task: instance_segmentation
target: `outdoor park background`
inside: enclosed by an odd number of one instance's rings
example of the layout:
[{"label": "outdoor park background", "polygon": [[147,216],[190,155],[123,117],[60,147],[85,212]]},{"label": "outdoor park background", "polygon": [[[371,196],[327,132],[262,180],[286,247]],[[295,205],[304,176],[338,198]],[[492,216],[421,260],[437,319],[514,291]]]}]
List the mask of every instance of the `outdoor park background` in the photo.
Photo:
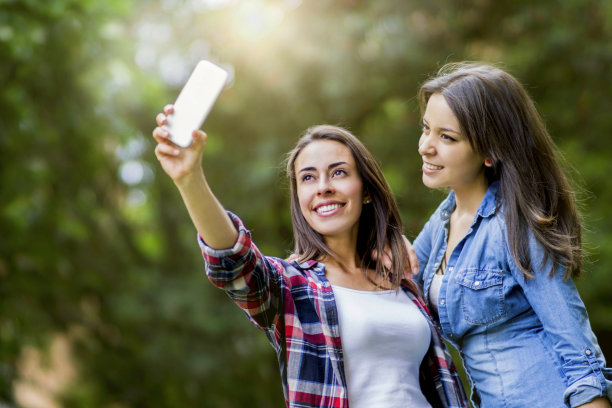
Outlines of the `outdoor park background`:
[{"label": "outdoor park background", "polygon": [[468,59],[500,63],[528,86],[579,187],[586,222],[585,243],[591,258],[577,284],[609,362],[612,358],[612,160],[612,2],[603,0],[403,0],[280,0],[274,1],[188,0],[0,0],[0,407],[283,407],[280,380],[272,348],[226,296],[207,282],[192,226],[177,192],[154,158],[151,134],[156,113],[173,98],[198,59],[210,59],[230,69],[232,79],[204,127],[210,136],[204,163],[211,184],[225,206],[241,215],[264,253],[284,257],[292,247],[286,183],[282,177],[282,159],[305,128],[326,122],[349,127],[376,154],[400,203],[408,237],[413,239],[444,194],[427,190],[421,182],[417,141],[421,131],[415,95],[419,84],[446,62]]}]

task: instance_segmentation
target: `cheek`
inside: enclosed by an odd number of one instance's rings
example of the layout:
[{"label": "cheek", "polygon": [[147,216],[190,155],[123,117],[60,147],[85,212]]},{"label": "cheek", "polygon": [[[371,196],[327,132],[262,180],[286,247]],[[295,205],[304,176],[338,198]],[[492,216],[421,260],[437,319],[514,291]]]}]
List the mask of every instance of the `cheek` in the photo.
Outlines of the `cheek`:
[{"label": "cheek", "polygon": [[343,193],[348,197],[352,197],[352,199],[361,204],[364,197],[364,192],[363,187],[361,183],[349,183],[343,187]]},{"label": "cheek", "polygon": [[480,157],[482,156],[471,151],[467,154],[465,159],[464,159],[466,163],[469,163],[469,166],[474,169],[480,169],[484,164],[484,157]]},{"label": "cheek", "polygon": [[353,194],[359,198],[358,202],[361,203],[364,198],[364,192],[361,186],[357,187],[359,188],[355,188]]},{"label": "cheek", "polygon": [[297,189],[297,196],[299,205],[302,210],[305,216],[308,209],[309,203],[311,202],[312,196],[311,192],[306,188],[298,186]]},{"label": "cheek", "polygon": [[484,159],[482,159],[478,156],[473,154],[465,155],[462,161],[458,161],[463,169],[463,173],[472,177],[478,175],[482,172],[484,161]]}]

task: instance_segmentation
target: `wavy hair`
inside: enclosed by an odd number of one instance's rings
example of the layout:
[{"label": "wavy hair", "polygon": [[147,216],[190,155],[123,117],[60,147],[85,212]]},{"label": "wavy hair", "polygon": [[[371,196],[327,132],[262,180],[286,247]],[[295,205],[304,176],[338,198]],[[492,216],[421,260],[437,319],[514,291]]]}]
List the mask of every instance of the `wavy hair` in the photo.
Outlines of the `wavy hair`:
[{"label": "wavy hair", "polygon": [[582,229],[576,199],[568,178],[561,165],[561,157],[532,100],[525,89],[516,78],[501,69],[487,64],[462,62],[448,64],[442,67],[436,76],[426,81],[419,90],[419,101],[422,113],[430,97],[434,94],[442,94],[459,122],[462,133],[466,135],[473,149],[491,160],[492,168],[485,167],[485,175],[489,183],[496,180],[500,181],[500,197],[505,215],[509,247],[514,259],[526,277],[533,277],[533,269],[529,249],[529,232],[533,234],[546,251],[539,268],[543,268],[547,261],[552,260],[551,277],[557,267],[562,266],[566,270],[564,278],[580,275],[582,264]]},{"label": "wavy hair", "polygon": [[[399,287],[403,272],[407,264],[407,253],[402,234],[403,227],[397,203],[378,163],[360,140],[348,131],[340,127],[328,125],[319,125],[307,129],[297,143],[296,147],[288,153],[286,161],[286,173],[290,183],[291,209],[294,237],[294,253],[298,255],[300,263],[307,260],[320,260],[328,256],[336,259],[335,254],[325,243],[322,236],[308,224],[301,211],[297,193],[297,180],[295,170],[295,161],[303,149],[312,142],[324,140],[334,141],[342,144],[349,149],[354,159],[363,184],[364,195],[370,198],[371,202],[363,207],[359,222],[357,245],[357,252],[362,270],[366,273],[367,268],[375,269],[376,273],[389,281],[395,288]],[[375,249],[381,255],[387,245],[393,258],[391,272],[384,267],[381,259],[373,260],[372,254]]]}]

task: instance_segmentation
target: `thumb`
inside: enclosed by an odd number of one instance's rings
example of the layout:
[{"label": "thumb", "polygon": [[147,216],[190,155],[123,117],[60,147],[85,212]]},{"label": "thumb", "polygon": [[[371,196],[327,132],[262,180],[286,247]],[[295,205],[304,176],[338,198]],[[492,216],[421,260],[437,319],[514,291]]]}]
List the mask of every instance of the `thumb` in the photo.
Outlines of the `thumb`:
[{"label": "thumb", "polygon": [[192,133],[192,143],[189,147],[189,149],[197,154],[202,154],[206,143],[207,137],[208,137],[206,133],[200,130],[194,130]]},{"label": "thumb", "polygon": [[192,134],[192,139],[194,144],[200,145],[204,145],[206,141],[208,136],[207,135],[204,131],[200,130],[194,130]]}]

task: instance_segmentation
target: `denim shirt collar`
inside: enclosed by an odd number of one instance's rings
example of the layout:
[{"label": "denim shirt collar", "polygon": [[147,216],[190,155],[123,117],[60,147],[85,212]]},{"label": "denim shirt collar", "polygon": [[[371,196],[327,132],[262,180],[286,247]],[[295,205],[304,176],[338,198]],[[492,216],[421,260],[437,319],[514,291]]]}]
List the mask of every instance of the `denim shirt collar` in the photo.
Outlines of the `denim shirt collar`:
[{"label": "denim shirt collar", "polygon": [[[484,196],[476,213],[476,218],[481,217],[486,218],[492,216],[495,212],[498,206],[498,199],[499,181],[494,181],[489,186]],[[446,222],[449,218],[455,207],[455,194],[452,190],[440,206],[440,217],[442,221]]]}]

